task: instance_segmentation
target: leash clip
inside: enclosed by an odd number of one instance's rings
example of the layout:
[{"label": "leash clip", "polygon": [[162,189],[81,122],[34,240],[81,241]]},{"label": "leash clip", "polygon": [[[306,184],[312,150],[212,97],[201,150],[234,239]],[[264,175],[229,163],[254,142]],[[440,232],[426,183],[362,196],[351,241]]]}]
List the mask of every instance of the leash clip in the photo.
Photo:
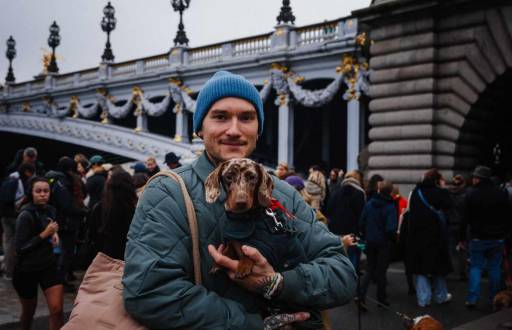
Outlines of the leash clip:
[{"label": "leash clip", "polygon": [[277,231],[284,230],[284,228],[283,224],[279,221],[277,220],[275,212],[273,212],[273,210],[269,208],[268,207],[265,211],[267,215],[271,217],[273,219],[274,223],[274,230]]}]

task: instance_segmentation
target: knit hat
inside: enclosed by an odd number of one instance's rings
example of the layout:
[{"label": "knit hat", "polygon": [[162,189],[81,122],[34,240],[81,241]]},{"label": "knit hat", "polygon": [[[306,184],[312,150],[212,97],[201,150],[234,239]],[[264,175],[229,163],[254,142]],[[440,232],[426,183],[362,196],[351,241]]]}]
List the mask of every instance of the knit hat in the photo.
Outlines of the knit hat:
[{"label": "knit hat", "polygon": [[237,97],[249,101],[256,109],[259,124],[258,133],[261,134],[263,130],[264,116],[262,100],[257,89],[246,79],[242,76],[233,74],[227,71],[219,71],[213,75],[213,77],[208,80],[199,93],[196,103],[196,108],[193,119],[193,129],[196,134],[201,129],[204,118],[214,103],[222,98],[231,97]]},{"label": "knit hat", "polygon": [[304,188],[304,181],[301,177],[293,175],[286,177],[285,181],[289,184],[293,186],[295,189],[300,191],[301,190]]},{"label": "knit hat", "polygon": [[95,155],[91,157],[89,161],[91,164],[92,165],[100,165],[104,163],[104,160],[102,156],[98,155]]}]

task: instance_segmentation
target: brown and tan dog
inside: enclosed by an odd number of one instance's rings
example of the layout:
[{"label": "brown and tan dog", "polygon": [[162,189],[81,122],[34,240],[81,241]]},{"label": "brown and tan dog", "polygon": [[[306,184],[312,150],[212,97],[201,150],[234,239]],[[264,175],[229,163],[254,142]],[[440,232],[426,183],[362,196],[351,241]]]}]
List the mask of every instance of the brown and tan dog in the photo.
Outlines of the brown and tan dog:
[{"label": "brown and tan dog", "polygon": [[405,324],[406,329],[411,330],[444,330],[444,328],[441,323],[429,315],[422,315],[424,316],[420,316],[413,319],[408,319]]},{"label": "brown and tan dog", "polygon": [[[273,186],[273,182],[271,176],[266,171],[263,166],[247,158],[236,158],[225,162],[218,166],[207,178],[205,183],[206,199],[207,203],[213,203],[220,197],[220,188],[222,185],[227,194],[227,198],[224,204],[225,210],[237,214],[244,213],[259,207],[266,208],[270,207]],[[253,266],[253,261],[242,253],[241,248],[241,243],[237,241],[231,240],[227,244],[223,254],[233,259],[240,260],[235,277],[242,278],[250,274]],[[210,272],[216,272],[219,268],[216,264]]]},{"label": "brown and tan dog", "polygon": [[497,293],[493,300],[493,311],[499,311],[508,308],[512,307],[512,280],[511,282],[510,280],[506,282],[506,289],[501,291]]}]

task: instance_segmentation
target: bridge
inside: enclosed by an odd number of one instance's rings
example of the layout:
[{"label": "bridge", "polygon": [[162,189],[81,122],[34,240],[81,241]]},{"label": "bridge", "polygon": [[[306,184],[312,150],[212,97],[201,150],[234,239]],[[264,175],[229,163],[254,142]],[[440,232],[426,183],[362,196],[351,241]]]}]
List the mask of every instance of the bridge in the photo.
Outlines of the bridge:
[{"label": "bridge", "polygon": [[297,27],[289,23],[280,23],[271,33],[194,48],[174,47],[168,53],[121,63],[103,63],[95,68],[59,75],[47,75],[42,79],[4,86],[0,99],[0,131],[16,132],[70,142],[139,159],[151,154],[160,158],[171,149],[191,161],[202,148],[201,141],[191,133],[191,118],[197,93],[207,78],[220,69],[226,69],[245,76],[257,86],[265,103],[266,123],[254,155],[257,160],[272,166],[282,160],[302,170],[316,163],[348,169],[360,168],[368,175],[379,173],[409,190],[427,169],[437,167],[448,178],[457,173],[469,173],[476,164],[490,165],[498,175],[504,175],[512,169],[511,102],[509,93],[512,82],[512,6],[502,1],[452,0],[374,0],[369,7],[353,12],[351,16],[307,26]]},{"label": "bridge", "polygon": [[[366,90],[365,71],[357,62],[360,54],[357,42],[358,22],[353,16],[337,20],[299,27],[286,23],[279,24],[271,33],[193,48],[176,46],[168,53],[120,63],[102,63],[95,68],[64,74],[48,74],[40,79],[14,84],[6,84],[0,99],[0,131],[21,133],[81,145],[141,160],[150,155],[162,159],[167,152],[172,151],[182,156],[185,162],[193,160],[201,150],[202,141],[193,135],[191,129],[191,116],[195,108],[195,98],[205,81],[220,68],[243,75],[257,86],[265,103],[266,118],[263,136],[254,156],[268,165],[284,162],[304,168],[312,164],[308,154],[312,148],[318,156],[314,159],[330,166],[336,164],[341,167],[357,168],[357,155],[361,146],[359,95]],[[298,112],[304,112],[303,116],[316,116],[320,135],[312,144],[294,129],[308,130]],[[347,151],[347,137],[339,127],[348,125],[351,131],[350,146]],[[331,150],[329,144],[334,135],[339,150]],[[340,122],[331,126],[330,121],[334,116]],[[347,108],[352,109],[347,123],[346,116]]]}]

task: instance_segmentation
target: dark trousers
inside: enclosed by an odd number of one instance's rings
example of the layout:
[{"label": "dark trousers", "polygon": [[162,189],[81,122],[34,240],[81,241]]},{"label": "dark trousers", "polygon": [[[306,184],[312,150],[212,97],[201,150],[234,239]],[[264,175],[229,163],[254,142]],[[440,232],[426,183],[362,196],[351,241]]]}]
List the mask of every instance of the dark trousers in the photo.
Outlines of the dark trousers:
[{"label": "dark trousers", "polygon": [[58,265],[58,272],[61,279],[65,282],[66,274],[73,269],[71,267],[75,256],[76,238],[76,233],[73,231],[66,231],[59,233],[61,249],[61,254],[59,258]]},{"label": "dark trousers", "polygon": [[363,297],[366,296],[367,290],[372,278],[376,279],[377,285],[377,299],[380,301],[387,301],[386,288],[386,274],[389,261],[390,245],[388,242],[380,243],[374,243],[368,242],[365,250],[367,257],[367,270],[363,278],[362,283],[361,292]]}]

